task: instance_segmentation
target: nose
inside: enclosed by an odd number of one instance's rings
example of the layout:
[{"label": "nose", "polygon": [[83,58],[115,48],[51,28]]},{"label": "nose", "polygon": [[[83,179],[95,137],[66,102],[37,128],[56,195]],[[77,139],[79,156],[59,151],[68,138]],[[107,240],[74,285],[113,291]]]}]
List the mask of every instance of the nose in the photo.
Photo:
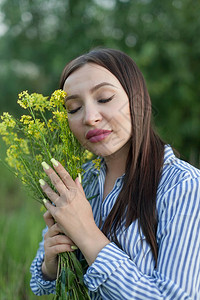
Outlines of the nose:
[{"label": "nose", "polygon": [[83,121],[84,125],[90,125],[90,126],[94,125],[102,120],[102,116],[100,112],[95,105],[91,104],[86,106],[85,105],[84,116]]}]

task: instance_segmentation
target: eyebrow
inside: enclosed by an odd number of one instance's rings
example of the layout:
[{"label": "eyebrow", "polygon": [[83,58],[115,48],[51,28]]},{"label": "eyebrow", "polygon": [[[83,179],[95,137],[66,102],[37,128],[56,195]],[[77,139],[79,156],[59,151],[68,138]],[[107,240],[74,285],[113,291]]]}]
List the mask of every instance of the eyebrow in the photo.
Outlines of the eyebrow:
[{"label": "eyebrow", "polygon": [[[90,92],[93,93],[100,88],[104,86],[110,86],[116,88],[117,88],[116,86],[110,83],[106,82],[102,82],[102,83],[96,85],[90,89]],[[66,96],[65,99],[65,104],[68,100],[72,100],[77,98],[80,96],[77,94],[73,94],[75,95]]]}]

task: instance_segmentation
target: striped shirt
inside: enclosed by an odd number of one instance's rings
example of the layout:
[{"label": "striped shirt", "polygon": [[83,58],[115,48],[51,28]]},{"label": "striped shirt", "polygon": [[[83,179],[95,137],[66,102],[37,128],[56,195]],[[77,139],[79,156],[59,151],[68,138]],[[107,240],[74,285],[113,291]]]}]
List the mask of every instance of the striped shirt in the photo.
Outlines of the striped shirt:
[{"label": "striped shirt", "polygon": [[[139,233],[137,220],[132,223],[127,229],[125,226],[125,219],[117,236],[121,246],[121,250],[116,244],[111,242],[100,251],[95,261],[88,269],[84,277],[84,281],[89,291],[91,299],[97,300],[104,299],[115,299],[124,300],[128,299],[139,300],[200,300],[200,171],[189,164],[175,157],[174,153],[169,145],[165,145],[165,149],[164,162],[161,179],[158,187],[156,203],[157,207],[158,223],[156,236],[158,247],[158,259],[156,269],[154,259],[149,245],[143,233]],[[103,162],[99,171],[93,167],[92,163],[88,163],[86,169],[83,182],[86,182],[85,193],[88,198],[91,196],[96,195],[91,201],[95,221],[98,227],[102,218],[102,226],[111,210],[123,185],[124,175],[117,179],[112,190],[103,201],[103,191],[106,172],[106,168]],[[42,276],[41,267],[44,257],[44,241],[42,241],[36,256],[31,266],[32,279],[30,284],[33,291],[36,295],[50,294],[55,292],[55,281],[45,281]],[[42,232],[44,234],[47,229]]]}]

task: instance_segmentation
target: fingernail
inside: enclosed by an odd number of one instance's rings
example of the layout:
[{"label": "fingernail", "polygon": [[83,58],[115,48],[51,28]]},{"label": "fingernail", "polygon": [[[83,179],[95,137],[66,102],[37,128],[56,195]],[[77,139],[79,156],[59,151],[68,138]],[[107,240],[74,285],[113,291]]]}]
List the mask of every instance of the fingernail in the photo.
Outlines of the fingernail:
[{"label": "fingernail", "polygon": [[52,157],[51,161],[53,165],[57,167],[58,165],[58,161],[53,158]]},{"label": "fingernail", "polygon": [[81,185],[82,181],[81,175],[82,174],[78,173],[78,178]]},{"label": "fingernail", "polygon": [[48,201],[48,200],[44,198],[43,200],[42,200],[45,205]]},{"label": "fingernail", "polygon": [[78,248],[78,247],[74,245],[72,246],[71,247],[72,250],[77,250]]},{"label": "fingernail", "polygon": [[45,162],[42,162],[41,164],[44,169],[47,170],[49,169],[49,165]]},{"label": "fingernail", "polygon": [[39,179],[39,182],[41,186],[44,186],[46,184],[44,180],[43,179]]}]

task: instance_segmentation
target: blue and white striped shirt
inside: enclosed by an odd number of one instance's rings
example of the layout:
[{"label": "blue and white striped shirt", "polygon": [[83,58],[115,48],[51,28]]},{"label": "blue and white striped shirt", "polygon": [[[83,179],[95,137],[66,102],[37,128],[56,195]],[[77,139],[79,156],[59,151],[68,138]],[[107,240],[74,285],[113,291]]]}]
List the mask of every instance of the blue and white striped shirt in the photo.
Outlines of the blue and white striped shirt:
[{"label": "blue and white striped shirt", "polygon": [[[122,249],[118,248],[115,243],[111,242],[101,250],[93,264],[88,269],[84,277],[84,281],[89,290],[91,299],[97,300],[104,299],[110,299],[123,300],[127,299],[140,300],[200,300],[200,171],[182,160],[176,158],[170,146],[165,146],[165,151],[164,162],[161,179],[157,191],[157,203],[158,224],[156,237],[158,245],[158,260],[156,269],[155,262],[150,247],[146,240],[144,235],[139,233],[137,220],[132,223],[127,229],[125,226],[125,221],[117,235],[119,241]],[[102,202],[104,183],[106,173],[105,164],[102,164],[100,171],[92,167],[92,163],[88,163],[84,177],[84,180],[88,180],[89,184],[86,185],[85,192],[87,197],[98,195],[91,201],[95,222],[99,227],[100,215],[103,223],[110,212],[123,185],[124,175],[117,179],[112,190]],[[36,256],[31,266],[32,279],[31,280],[31,287],[34,293],[38,295],[54,293],[55,289],[55,281],[45,281],[42,276],[41,267],[44,256],[44,242],[41,242]]]}]

